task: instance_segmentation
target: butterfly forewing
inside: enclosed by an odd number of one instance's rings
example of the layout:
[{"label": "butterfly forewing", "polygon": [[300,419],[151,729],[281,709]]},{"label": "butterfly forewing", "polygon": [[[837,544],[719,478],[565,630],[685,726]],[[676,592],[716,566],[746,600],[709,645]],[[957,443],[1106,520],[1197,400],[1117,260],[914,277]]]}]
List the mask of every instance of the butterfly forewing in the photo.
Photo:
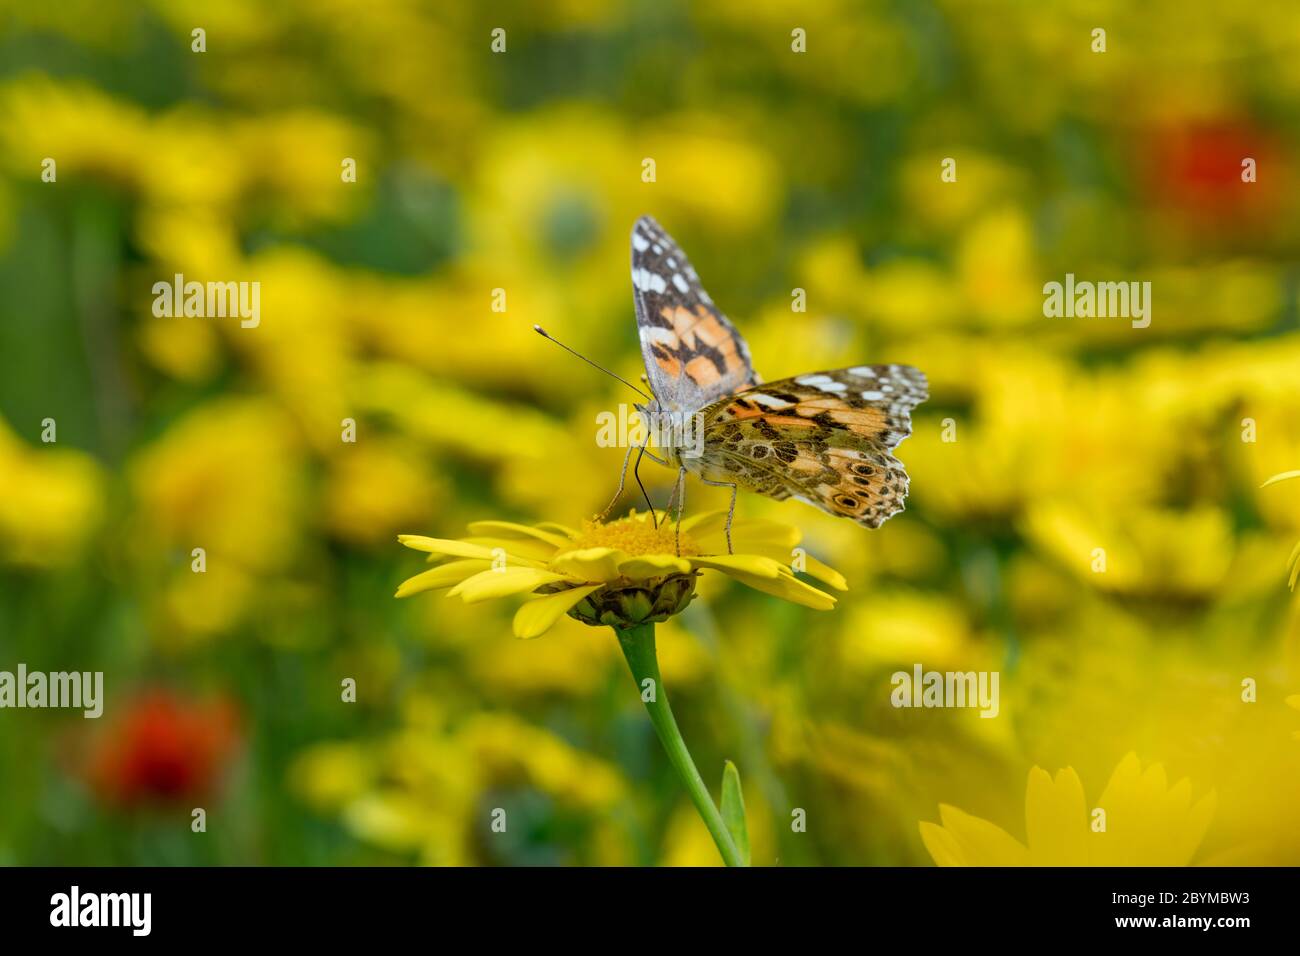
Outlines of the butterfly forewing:
[{"label": "butterfly forewing", "polygon": [[714,306],[687,257],[673,239],[648,215],[636,221],[631,236],[632,279],[638,328],[648,378],[659,408],[673,413],[693,413],[715,401],[756,382],[746,343],[728,319]]}]

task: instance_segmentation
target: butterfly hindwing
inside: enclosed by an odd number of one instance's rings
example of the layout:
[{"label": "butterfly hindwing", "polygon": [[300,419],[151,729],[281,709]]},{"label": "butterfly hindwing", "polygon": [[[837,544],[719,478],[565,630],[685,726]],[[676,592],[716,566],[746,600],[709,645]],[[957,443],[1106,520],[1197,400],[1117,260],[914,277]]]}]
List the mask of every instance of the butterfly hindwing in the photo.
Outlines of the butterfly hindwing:
[{"label": "butterfly hindwing", "polygon": [[631,237],[632,280],[638,328],[647,375],[659,407],[665,411],[690,413],[756,382],[747,346],[735,327],[714,305],[682,250],[652,217],[642,216],[634,225]]},{"label": "butterfly hindwing", "polygon": [[929,396],[925,375],[910,366],[875,365],[812,373],[761,385],[723,398],[704,410],[703,456],[687,465],[711,480],[735,482],[750,490],[778,499],[796,497],[835,515],[847,517],[874,529],[903,508],[909,482],[904,466],[890,453],[911,432],[910,411]]}]

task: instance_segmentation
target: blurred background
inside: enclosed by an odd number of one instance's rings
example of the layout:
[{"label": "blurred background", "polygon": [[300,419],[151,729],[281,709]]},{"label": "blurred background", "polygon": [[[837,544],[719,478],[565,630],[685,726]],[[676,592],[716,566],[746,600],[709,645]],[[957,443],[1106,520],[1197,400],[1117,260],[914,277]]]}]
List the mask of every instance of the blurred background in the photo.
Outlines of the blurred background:
[{"label": "blurred background", "polygon": [[[1300,863],[1300,667],[1300,616],[1286,561],[1300,534],[1300,483],[1259,487],[1271,474],[1300,468],[1300,340],[1296,162],[1300,141],[1300,15],[1292,3],[714,2],[105,2],[0,3],[0,669],[105,671],[104,717],[59,710],[0,710],[0,864],[712,864],[718,857],[662,756],[610,632],[567,621],[536,642],[510,636],[511,604],[392,598],[396,584],[422,568],[397,533],[458,536],[473,519],[581,521],[613,493],[623,450],[596,447],[596,417],[629,394],[530,332],[534,322],[631,379],[640,373],[628,269],[628,230],[650,212],[685,246],[713,297],[741,328],[765,379],[868,362],[910,362],[928,373],[933,393],[899,452],[913,478],[907,511],[873,532],[798,504],[741,496],[739,514],[799,524],[808,550],[850,580],[837,610],[818,613],[721,582],[659,632],[665,679],[697,763],[712,782],[729,756],[741,766],[757,864],[932,864],[917,827],[949,803],[1024,840],[1029,768],[1077,770],[1091,806],[1129,751],[1215,806],[1192,862]],[[1001,715],[890,707],[890,673],[915,665],[1000,671]],[[1044,317],[1042,286],[1075,277],[1152,282],[1152,323]],[[179,272],[189,280],[259,281],[262,321],[154,317],[152,285]],[[726,494],[692,482],[690,508],[724,507]],[[651,464],[641,471],[660,504],[674,475]],[[490,832],[496,807],[509,810],[508,833]],[[191,832],[193,808],[206,809],[207,833]]]}]

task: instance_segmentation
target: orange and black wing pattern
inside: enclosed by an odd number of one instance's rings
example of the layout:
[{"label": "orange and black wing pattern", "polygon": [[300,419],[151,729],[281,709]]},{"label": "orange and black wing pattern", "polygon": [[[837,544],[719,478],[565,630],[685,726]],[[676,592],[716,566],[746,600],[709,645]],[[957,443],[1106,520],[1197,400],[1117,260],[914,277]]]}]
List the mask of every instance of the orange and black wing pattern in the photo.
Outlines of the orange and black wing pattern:
[{"label": "orange and black wing pattern", "polygon": [[665,411],[692,413],[719,399],[756,383],[747,345],[730,321],[715,307],[691,263],[674,240],[648,215],[636,221],[631,234],[632,281],[639,335],[648,378],[658,406]]},{"label": "orange and black wing pattern", "polygon": [[812,373],[769,383],[724,398],[704,410],[704,454],[693,468],[711,480],[734,482],[747,489],[779,500],[792,497],[874,529],[903,508],[910,481],[904,467],[891,452],[911,431],[910,411],[928,397],[927,379],[919,370],[905,365],[875,365]]}]

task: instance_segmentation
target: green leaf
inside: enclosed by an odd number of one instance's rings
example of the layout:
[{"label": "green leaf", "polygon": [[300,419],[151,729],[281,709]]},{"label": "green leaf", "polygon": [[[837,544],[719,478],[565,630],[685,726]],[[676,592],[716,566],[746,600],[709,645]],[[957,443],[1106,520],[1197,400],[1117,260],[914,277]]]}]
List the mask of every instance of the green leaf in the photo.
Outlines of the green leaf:
[{"label": "green leaf", "polygon": [[721,813],[725,824],[739,852],[744,865],[749,866],[751,862],[751,853],[740,777],[736,767],[729,759],[725,764],[721,793]]}]

